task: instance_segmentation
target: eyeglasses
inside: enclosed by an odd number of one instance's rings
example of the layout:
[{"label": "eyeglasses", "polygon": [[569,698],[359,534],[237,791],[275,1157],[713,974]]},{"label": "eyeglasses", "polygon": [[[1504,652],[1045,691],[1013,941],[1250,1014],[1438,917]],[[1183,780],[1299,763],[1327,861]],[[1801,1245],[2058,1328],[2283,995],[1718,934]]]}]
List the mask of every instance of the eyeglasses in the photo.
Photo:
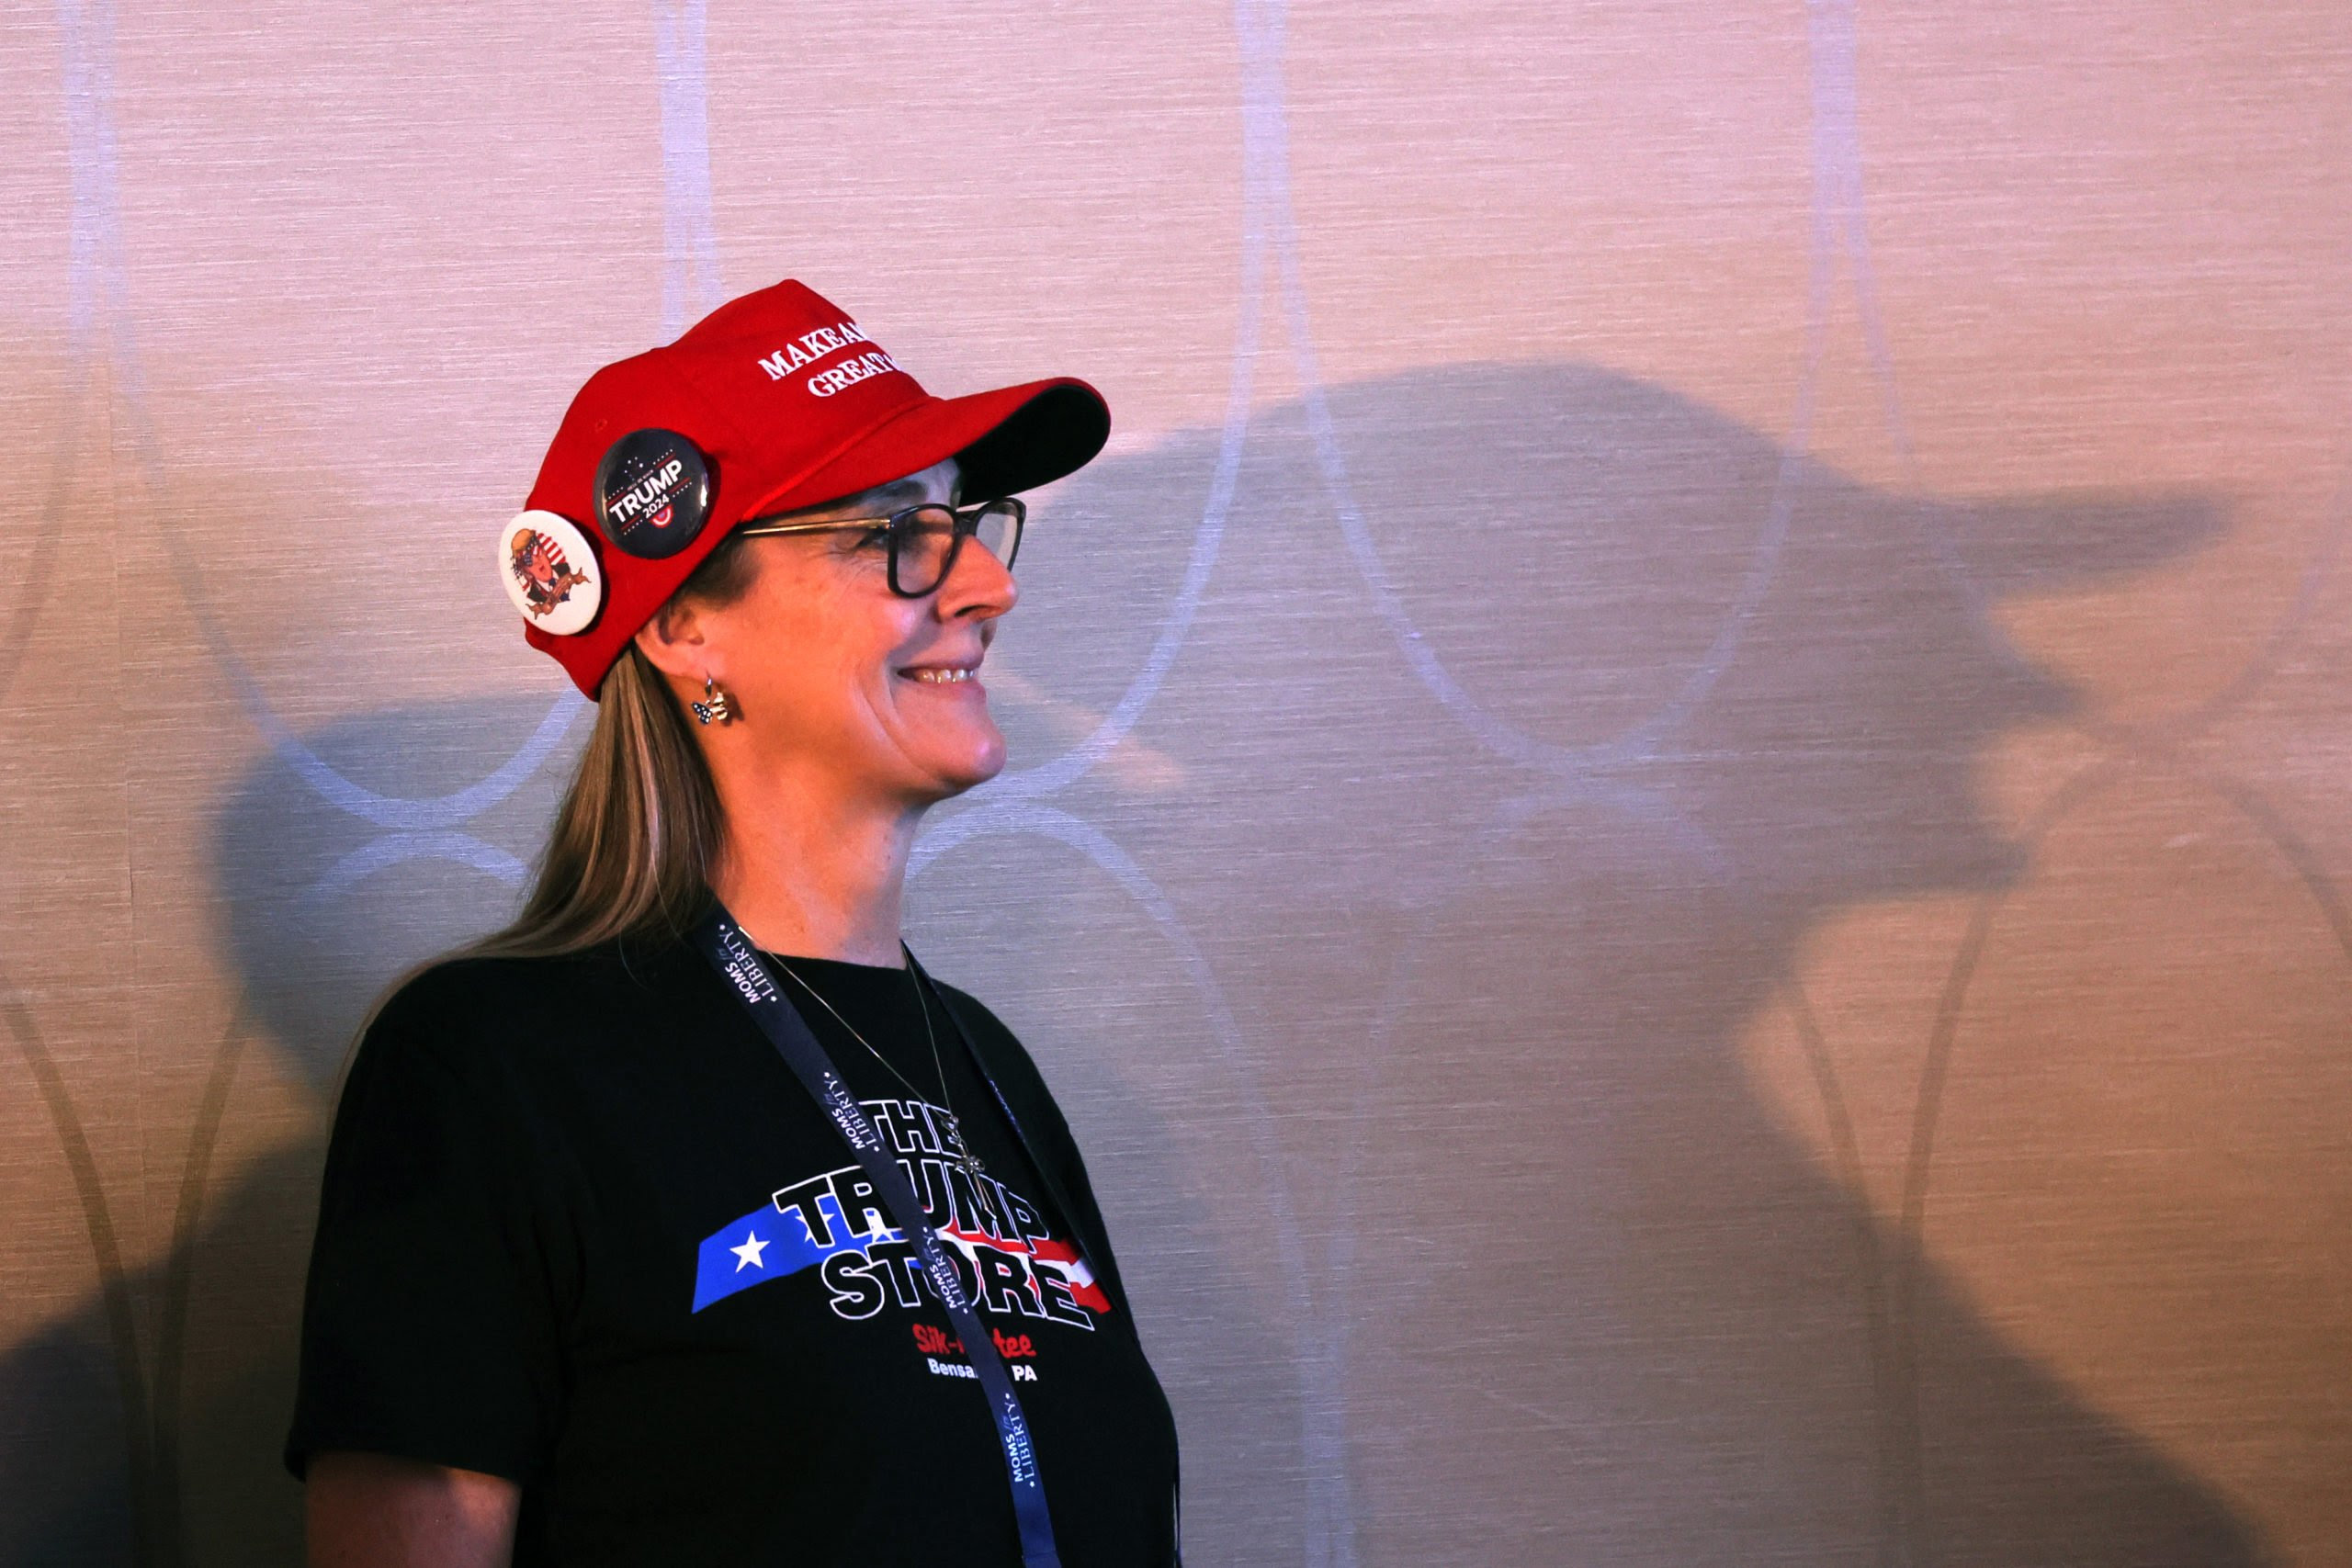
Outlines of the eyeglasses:
[{"label": "eyeglasses", "polygon": [[1014,564],[1025,520],[1025,505],[1018,499],[1003,498],[964,508],[926,502],[886,517],[798,523],[747,523],[735,531],[745,536],[776,536],[862,530],[887,542],[888,552],[888,583],[894,594],[917,599],[936,591],[953,567],[966,538],[975,538],[1008,570]]}]

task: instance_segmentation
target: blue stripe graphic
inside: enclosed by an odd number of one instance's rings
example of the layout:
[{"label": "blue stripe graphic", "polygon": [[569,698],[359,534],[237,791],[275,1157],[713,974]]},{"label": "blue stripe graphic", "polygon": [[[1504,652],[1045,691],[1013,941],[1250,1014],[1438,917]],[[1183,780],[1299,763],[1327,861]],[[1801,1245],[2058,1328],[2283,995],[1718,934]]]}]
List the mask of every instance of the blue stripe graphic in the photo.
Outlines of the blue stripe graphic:
[{"label": "blue stripe graphic", "polygon": [[692,1311],[697,1313],[712,1303],[751,1287],[802,1271],[838,1253],[864,1254],[875,1243],[903,1241],[902,1233],[886,1227],[857,1235],[831,1193],[815,1199],[835,1244],[821,1247],[811,1235],[808,1223],[797,1210],[781,1212],[770,1202],[707,1236],[699,1246]]}]

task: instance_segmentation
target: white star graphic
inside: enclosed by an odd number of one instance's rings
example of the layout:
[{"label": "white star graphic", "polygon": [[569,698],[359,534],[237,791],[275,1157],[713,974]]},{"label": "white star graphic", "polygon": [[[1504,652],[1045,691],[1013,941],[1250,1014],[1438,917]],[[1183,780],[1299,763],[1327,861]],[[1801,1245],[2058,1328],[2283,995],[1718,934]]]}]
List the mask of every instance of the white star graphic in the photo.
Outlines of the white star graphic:
[{"label": "white star graphic", "polygon": [[758,1237],[755,1230],[748,1233],[746,1243],[729,1248],[739,1259],[737,1273],[748,1265],[765,1269],[760,1254],[770,1244],[767,1240]]}]

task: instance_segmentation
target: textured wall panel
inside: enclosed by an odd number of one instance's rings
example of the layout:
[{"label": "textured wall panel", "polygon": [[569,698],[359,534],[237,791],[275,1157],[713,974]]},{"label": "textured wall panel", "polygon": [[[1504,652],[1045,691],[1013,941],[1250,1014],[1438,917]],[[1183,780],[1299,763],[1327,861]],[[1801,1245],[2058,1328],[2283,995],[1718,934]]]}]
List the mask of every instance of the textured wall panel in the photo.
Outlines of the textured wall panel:
[{"label": "textured wall panel", "polygon": [[1193,1556],[1204,1563],[2335,1563],[2352,1542],[2352,1158],[2346,471],[2352,373],[2352,12],[2326,4],[1463,4],[837,7],[57,2],[0,22],[0,409],[14,437],[0,519],[0,1562],[291,1563],[300,1495],[275,1461],[323,1124],[352,1025],[389,976],[502,919],[587,725],[481,565],[578,382],[741,289],[796,275],[842,300],[935,391],[1075,370],[1107,389],[1119,425],[1106,457],[1043,499],[991,686],[1013,746],[1006,777],[935,815],[916,868],[917,942],[1028,1038],[1079,1126],[1184,1433]]}]

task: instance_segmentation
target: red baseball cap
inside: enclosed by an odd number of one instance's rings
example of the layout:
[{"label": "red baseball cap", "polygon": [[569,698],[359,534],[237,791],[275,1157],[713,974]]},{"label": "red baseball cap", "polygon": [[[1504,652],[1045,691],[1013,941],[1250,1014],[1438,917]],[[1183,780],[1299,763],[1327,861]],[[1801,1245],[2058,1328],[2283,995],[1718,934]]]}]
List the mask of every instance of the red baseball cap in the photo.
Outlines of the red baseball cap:
[{"label": "red baseball cap", "polygon": [[1081,380],[1057,378],[949,400],[931,396],[839,308],[789,279],[725,303],[672,344],[601,368],[566,411],[522,514],[499,531],[499,569],[532,645],[552,655],[590,697],[634,635],[738,523],[852,494],[956,457],[967,499],[1002,497],[1059,479],[1093,458],[1109,435],[1109,410],[1098,391]]}]

